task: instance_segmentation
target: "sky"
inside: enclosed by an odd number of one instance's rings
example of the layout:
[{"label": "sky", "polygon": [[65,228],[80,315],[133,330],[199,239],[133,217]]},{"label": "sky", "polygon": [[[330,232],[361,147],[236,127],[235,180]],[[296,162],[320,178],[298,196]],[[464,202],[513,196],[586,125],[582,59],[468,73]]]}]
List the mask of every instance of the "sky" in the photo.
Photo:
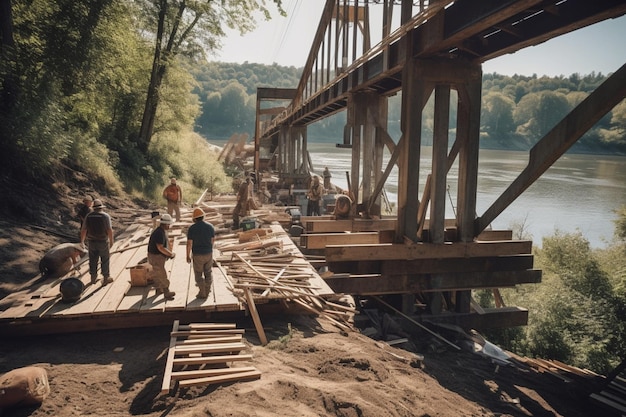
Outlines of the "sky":
[{"label": "sky", "polygon": [[[568,76],[574,73],[585,75],[593,72],[605,75],[613,72],[626,63],[626,16],[598,23],[558,37],[533,47],[529,47],[514,53],[490,60],[483,64],[483,73],[498,73],[504,75],[527,75]],[[283,7],[288,17],[282,17],[273,12],[271,21],[267,22],[260,19],[256,30],[243,36],[233,30],[223,41],[223,47],[211,59],[216,61],[242,63],[246,62],[301,67],[305,64],[313,38],[317,29],[325,0],[283,0]]]}]

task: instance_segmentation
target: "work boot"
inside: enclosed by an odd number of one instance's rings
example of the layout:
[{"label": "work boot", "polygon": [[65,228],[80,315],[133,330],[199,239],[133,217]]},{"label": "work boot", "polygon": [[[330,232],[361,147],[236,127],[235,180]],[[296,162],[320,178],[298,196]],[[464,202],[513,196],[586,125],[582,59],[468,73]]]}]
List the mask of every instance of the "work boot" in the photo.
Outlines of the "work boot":
[{"label": "work boot", "polygon": [[169,291],[169,288],[165,288],[163,291],[164,298],[167,300],[173,300],[175,296],[175,292],[173,292]]},{"label": "work boot", "polygon": [[212,287],[212,277],[210,278],[205,278],[205,285],[207,296],[210,294]]},{"label": "work boot", "polygon": [[163,293],[163,289],[161,288],[157,288],[159,287],[155,288],[155,295],[159,295]]},{"label": "work boot", "polygon": [[196,298],[202,299],[206,299],[208,296],[208,292],[204,282],[198,282],[197,284],[199,288],[199,291],[197,295],[196,294]]},{"label": "work boot", "polygon": [[91,276],[91,284],[94,285],[96,284],[97,280],[97,276]]},{"label": "work boot", "polygon": [[113,279],[110,277],[104,277],[102,282],[102,286],[106,286],[108,284],[113,282]]}]

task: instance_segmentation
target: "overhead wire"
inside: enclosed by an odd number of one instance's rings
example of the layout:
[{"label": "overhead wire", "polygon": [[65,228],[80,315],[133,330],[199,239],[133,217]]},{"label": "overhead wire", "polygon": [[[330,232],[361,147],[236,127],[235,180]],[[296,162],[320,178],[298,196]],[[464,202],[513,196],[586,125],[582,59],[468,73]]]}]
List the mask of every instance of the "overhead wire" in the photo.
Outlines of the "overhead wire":
[{"label": "overhead wire", "polygon": [[290,33],[290,29],[294,20],[294,16],[296,16],[300,8],[301,4],[301,0],[296,0],[290,3],[291,8],[287,10],[287,22],[284,26],[277,46],[274,50],[272,57],[272,61],[276,61],[277,56],[283,47],[289,33]]}]

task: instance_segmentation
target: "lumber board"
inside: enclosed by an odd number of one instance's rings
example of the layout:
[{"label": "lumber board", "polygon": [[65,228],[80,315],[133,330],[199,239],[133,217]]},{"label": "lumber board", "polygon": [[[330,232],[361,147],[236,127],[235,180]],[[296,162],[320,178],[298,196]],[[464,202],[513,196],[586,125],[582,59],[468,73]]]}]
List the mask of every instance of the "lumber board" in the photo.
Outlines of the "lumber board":
[{"label": "lumber board", "polygon": [[503,271],[525,270],[533,268],[534,255],[514,255],[512,256],[478,257],[466,258],[427,259],[411,260],[380,261],[380,272],[384,275],[409,274],[432,273],[476,272]]},{"label": "lumber board", "polygon": [[371,260],[327,262],[330,271],[336,273],[393,275],[406,274],[435,273],[492,271],[499,270],[523,270],[533,268],[534,255],[515,255],[513,256],[461,258],[398,260]]},{"label": "lumber board", "polygon": [[223,375],[234,375],[238,373],[247,372],[258,371],[255,367],[249,366],[242,367],[210,369],[189,370],[181,371],[176,371],[172,372],[172,380],[186,380],[194,378],[200,378],[216,376]]},{"label": "lumber board", "polygon": [[241,329],[236,329],[236,324],[232,323],[192,323],[188,324],[179,326],[179,330],[188,330],[192,331],[193,330],[201,331],[218,330],[235,330],[239,331]]},{"label": "lumber board", "polygon": [[174,333],[170,334],[173,336],[180,337],[186,337],[189,339],[194,338],[217,337],[237,334],[242,335],[245,333],[245,329],[225,329],[223,330],[186,330],[182,331],[180,330],[174,334]]},{"label": "lumber board", "polygon": [[230,375],[225,375],[209,377],[191,379],[187,380],[183,380],[179,382],[179,387],[186,387],[200,385],[207,385],[238,381],[250,380],[259,379],[261,376],[261,372],[257,370],[258,371],[241,372]]},{"label": "lumber board", "polygon": [[[124,269],[137,265],[147,257],[147,246],[141,246],[132,250],[132,255],[120,273],[112,284],[106,286],[113,286],[116,290],[111,294],[117,297],[104,297],[97,307],[97,311],[101,314],[117,312],[126,313],[139,311],[146,297],[147,292],[151,287],[134,287],[130,285],[130,270]],[[123,255],[128,252],[124,252]]]},{"label": "lumber board", "polygon": [[497,288],[512,287],[519,284],[541,282],[541,270],[527,270],[523,271],[503,271],[438,274],[435,280],[431,274],[399,275],[383,276],[378,275],[326,277],[326,282],[332,287],[335,292],[360,295],[372,295],[402,293],[412,293],[449,290],[464,290],[484,288]]},{"label": "lumber board", "polygon": [[183,340],[179,340],[178,343],[179,346],[183,346],[196,344],[219,343],[223,343],[240,342],[242,339],[242,334],[237,335],[219,336],[207,337],[205,336],[201,338],[188,338]]},{"label": "lumber board", "polygon": [[199,353],[214,353],[237,352],[246,349],[246,345],[243,343],[221,343],[217,344],[211,344],[199,345],[183,346],[175,345],[174,350],[176,355],[187,355]]},{"label": "lumber board", "polygon": [[327,245],[325,250],[326,258],[328,262],[366,259],[373,260],[407,260],[437,258],[453,258],[499,256],[507,256],[532,253],[532,241],[514,240],[510,241],[468,242],[461,242],[437,244],[425,243],[403,244],[390,244],[386,243],[378,244]]},{"label": "lumber board", "polygon": [[337,220],[339,219],[327,220],[313,220],[307,221],[306,226],[307,233],[335,233],[348,231],[355,232],[380,231],[388,231],[395,230],[396,224],[396,219],[363,219],[355,218],[357,219]]},{"label": "lumber board", "polygon": [[234,294],[231,289],[231,285],[223,270],[219,268],[214,267],[212,272],[213,278],[213,283],[211,291],[215,298],[216,302],[216,311],[227,311],[240,310],[243,308],[241,302]]},{"label": "lumber board", "polygon": [[230,355],[216,355],[210,356],[194,357],[174,358],[173,363],[174,366],[203,365],[204,364],[210,365],[223,364],[238,361],[245,361],[250,360],[254,357],[250,354],[232,354]]},{"label": "lumber board", "polygon": [[300,236],[302,246],[308,249],[323,249],[327,246],[334,245],[352,245],[375,244],[380,244],[380,236],[378,232],[353,232],[345,233],[326,233],[304,234]]},{"label": "lumber board", "polygon": [[250,290],[247,287],[244,292],[246,298],[246,302],[251,315],[261,343],[264,347],[268,342],[268,341],[259,315]]},{"label": "lumber board", "polygon": [[513,230],[485,230],[476,237],[475,241],[491,241],[512,240],[513,238]]},{"label": "lumber board", "polygon": [[115,280],[111,283],[102,288],[100,280],[94,286],[101,288],[96,292],[97,296],[92,296],[90,303],[91,312],[98,314],[105,314],[117,311],[120,304],[130,287],[130,272],[125,268],[135,265],[145,257],[145,248],[138,247],[111,255],[110,264],[111,277]]},{"label": "lumber board", "polygon": [[[177,296],[172,300],[166,300],[165,305],[165,310],[181,310],[186,307],[188,300],[195,298],[195,282],[191,264],[186,263],[186,237],[175,238],[172,250],[176,255],[174,259],[170,261],[170,290],[175,292]],[[193,292],[192,298],[188,298],[190,292]]]},{"label": "lumber board", "polygon": [[[170,337],[170,341],[167,359],[166,360],[164,375],[161,390],[161,394],[165,394],[169,392],[170,387],[171,383],[171,377],[173,370],[173,363],[175,356],[175,348],[177,341],[176,337]],[[178,331],[179,324],[179,320],[175,320],[172,327],[172,332]]]},{"label": "lumber board", "polygon": [[326,233],[337,232],[352,231],[352,220],[347,220],[313,220],[307,221],[306,225],[306,229],[307,233]]},{"label": "lumber board", "polygon": [[[186,309],[191,310],[200,309],[209,311],[217,309],[217,304],[218,300],[215,293],[215,279],[214,279],[209,290],[208,297],[203,299],[201,298],[195,298],[199,290],[195,282],[195,276],[193,272],[193,267],[191,267],[190,273],[188,294],[187,295],[187,302]],[[212,267],[212,276],[215,277],[215,270],[218,268]]]},{"label": "lumber board", "polygon": [[622,414],[626,414],[626,406],[617,401],[609,398],[603,393],[591,393],[590,398],[606,407],[613,409],[617,411]]},{"label": "lumber board", "polygon": [[0,319],[13,319],[38,317],[47,311],[60,297],[57,284],[56,289],[56,294],[52,294],[45,296],[40,295],[33,299],[29,294],[24,294],[20,297],[15,297],[17,298],[10,307],[0,313]]}]

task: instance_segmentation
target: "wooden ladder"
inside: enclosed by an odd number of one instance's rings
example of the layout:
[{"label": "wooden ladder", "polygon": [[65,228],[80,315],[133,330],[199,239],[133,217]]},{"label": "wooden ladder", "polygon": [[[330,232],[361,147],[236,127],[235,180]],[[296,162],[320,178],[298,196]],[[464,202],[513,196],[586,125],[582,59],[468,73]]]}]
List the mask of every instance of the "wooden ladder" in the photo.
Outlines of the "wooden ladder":
[{"label": "wooden ladder", "polygon": [[244,329],[237,329],[235,324],[207,323],[193,323],[182,326],[177,319],[173,324],[162,386],[161,394],[169,394],[173,382],[180,387],[198,386],[238,381],[259,379],[261,374],[257,369],[251,366],[229,366],[230,363],[252,360],[252,355],[240,353],[247,347],[242,340]]}]

